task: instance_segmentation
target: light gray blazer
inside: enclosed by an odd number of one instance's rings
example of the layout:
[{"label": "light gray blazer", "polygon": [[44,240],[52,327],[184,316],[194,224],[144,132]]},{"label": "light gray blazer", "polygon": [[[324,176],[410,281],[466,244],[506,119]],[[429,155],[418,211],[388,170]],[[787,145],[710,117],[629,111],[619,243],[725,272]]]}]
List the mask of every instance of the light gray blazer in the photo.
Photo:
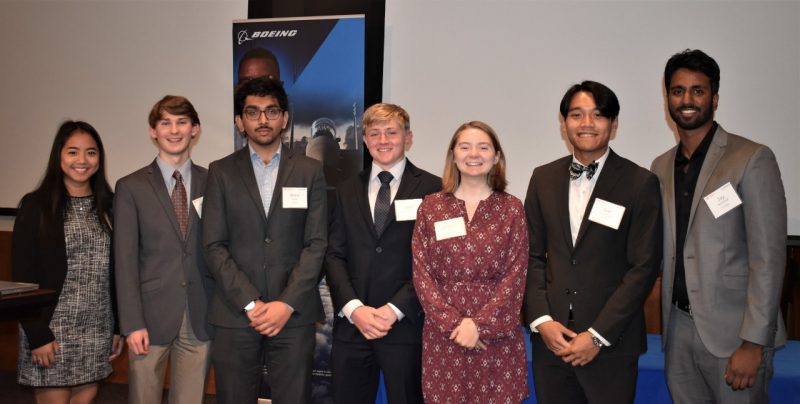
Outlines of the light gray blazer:
[{"label": "light gray blazer", "polygon": [[[114,205],[114,241],[117,296],[121,332],[125,335],[142,328],[147,328],[150,342],[156,345],[166,345],[178,335],[187,303],[192,329],[199,340],[208,340],[211,336],[207,318],[208,305],[214,288],[214,281],[209,272],[204,259],[201,238],[200,218],[194,205],[190,206],[188,234],[186,240],[182,239],[169,194],[155,159],[151,164],[119,180],[116,185]],[[190,202],[204,195],[207,169],[192,164]]]},{"label": "light gray blazer", "polygon": [[[706,348],[717,357],[729,357],[745,340],[766,346],[783,346],[787,338],[779,307],[786,257],[787,207],[780,173],[774,154],[768,147],[727,132],[719,125],[702,166],[695,189],[684,248],[684,260],[687,288],[695,326]],[[674,187],[674,162],[679,145],[653,160],[651,170],[660,178],[664,221],[664,245],[662,291],[662,344],[666,344],[670,317],[675,265],[676,217]],[[703,198],[730,181],[743,204],[715,219]]]}]

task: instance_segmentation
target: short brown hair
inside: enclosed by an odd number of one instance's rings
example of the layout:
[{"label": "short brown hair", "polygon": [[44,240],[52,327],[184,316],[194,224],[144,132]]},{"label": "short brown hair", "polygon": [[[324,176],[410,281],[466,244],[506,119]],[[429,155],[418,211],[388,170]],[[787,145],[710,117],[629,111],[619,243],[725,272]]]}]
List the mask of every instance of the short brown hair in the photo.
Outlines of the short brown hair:
[{"label": "short brown hair", "polygon": [[410,130],[410,121],[409,114],[401,107],[397,105],[388,103],[379,103],[371,106],[364,112],[362,120],[362,126],[364,130],[370,125],[389,121],[393,119],[399,120],[405,131]]},{"label": "short brown hair", "polygon": [[164,112],[179,116],[185,116],[189,117],[193,125],[200,125],[199,117],[195,109],[189,100],[182,96],[166,95],[153,106],[148,117],[148,122],[151,128],[155,129],[156,123],[161,119]]},{"label": "short brown hair", "polygon": [[494,149],[498,156],[498,161],[488,174],[487,182],[493,191],[504,192],[508,183],[506,178],[505,169],[506,164],[503,151],[496,133],[489,125],[481,121],[472,121],[463,124],[456,130],[450,142],[447,153],[443,178],[443,192],[454,193],[460,184],[460,173],[454,161],[454,149],[458,140],[460,133],[465,130],[471,128],[480,130],[486,133],[490,138]]}]

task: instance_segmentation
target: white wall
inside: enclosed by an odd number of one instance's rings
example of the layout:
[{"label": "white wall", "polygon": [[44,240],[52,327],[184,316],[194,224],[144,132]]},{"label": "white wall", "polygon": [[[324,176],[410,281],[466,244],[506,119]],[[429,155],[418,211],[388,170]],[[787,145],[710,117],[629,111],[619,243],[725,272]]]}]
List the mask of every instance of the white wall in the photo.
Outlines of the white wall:
[{"label": "white wall", "polygon": [[568,86],[586,79],[600,81],[616,92],[621,104],[619,131],[610,146],[618,153],[645,167],[677,141],[664,106],[662,77],[664,65],[671,55],[686,48],[701,48],[721,64],[721,87],[717,120],[727,130],[768,145],[776,152],[787,193],[790,235],[800,233],[800,131],[800,2],[664,1],[529,1],[387,0],[384,99],[408,107],[416,139],[409,157],[417,164],[440,175],[449,138],[461,123],[475,119],[487,121],[499,134],[509,162],[510,192],[523,199],[532,168],[570,153],[560,133],[558,105]]},{"label": "white wall", "polygon": [[[435,173],[441,173],[447,142],[459,123],[479,118],[497,129],[507,153],[512,193],[523,198],[531,169],[569,153],[560,134],[557,106],[564,92],[573,83],[586,79],[601,81],[617,92],[622,106],[619,131],[611,147],[643,166],[676,142],[663,106],[662,71],[668,56],[687,47],[704,49],[720,63],[722,72],[718,121],[728,130],[769,145],[776,152],[787,189],[790,234],[800,234],[800,163],[793,155],[800,151],[800,24],[800,1],[727,1],[387,0],[384,99],[404,105],[410,112],[416,141],[409,156],[415,163]],[[67,118],[87,120],[99,130],[108,150],[108,171],[111,182],[149,162],[156,154],[146,135],[146,116],[152,104],[166,93],[185,95],[197,106],[204,132],[193,154],[195,161],[204,165],[231,152],[231,20],[246,18],[247,0],[209,1],[106,0],[0,1],[0,207],[15,207],[20,197],[36,185],[44,169],[50,144],[60,121]]]}]

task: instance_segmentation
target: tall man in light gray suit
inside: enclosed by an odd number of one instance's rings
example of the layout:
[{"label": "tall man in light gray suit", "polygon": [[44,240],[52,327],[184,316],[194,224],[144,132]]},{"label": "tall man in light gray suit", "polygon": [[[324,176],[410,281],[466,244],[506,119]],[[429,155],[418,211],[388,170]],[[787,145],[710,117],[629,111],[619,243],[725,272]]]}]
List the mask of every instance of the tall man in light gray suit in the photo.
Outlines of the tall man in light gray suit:
[{"label": "tall man in light gray suit", "polygon": [[289,121],[287,96],[280,81],[266,77],[251,80],[239,87],[234,97],[236,126],[248,136],[248,146],[211,164],[203,210],[203,241],[210,270],[218,284],[211,303],[209,317],[216,330],[212,359],[214,367],[218,402],[225,404],[255,403],[261,380],[262,354],[266,359],[273,404],[302,404],[310,401],[312,359],[315,342],[315,322],[325,318],[317,285],[327,245],[326,185],[321,164],[281,145],[281,135]]},{"label": "tall man in light gray suit", "polygon": [[201,131],[199,117],[191,103],[184,97],[167,95],[154,105],[149,115],[150,137],[158,149],[158,155],[152,163],[117,181],[114,205],[114,237],[116,286],[121,327],[129,348],[129,403],[161,403],[167,360],[171,363],[169,403],[198,403],[202,401],[209,358],[211,331],[207,324],[207,308],[214,285],[202,255],[199,207],[203,197],[207,173],[205,169],[193,164],[190,158],[191,147]]},{"label": "tall man in light gray suit", "polygon": [[767,403],[774,349],[785,344],[786,335],[779,307],[786,255],[787,211],[783,186],[775,156],[768,147],[727,132],[713,120],[719,97],[719,67],[713,59],[700,50],[686,50],[675,55],[667,62],[664,77],[668,110],[677,127],[680,143],[654,160],[651,169],[660,178],[664,217],[664,255],[662,289],[663,342],[666,353],[666,377],[673,400],[677,403]]}]

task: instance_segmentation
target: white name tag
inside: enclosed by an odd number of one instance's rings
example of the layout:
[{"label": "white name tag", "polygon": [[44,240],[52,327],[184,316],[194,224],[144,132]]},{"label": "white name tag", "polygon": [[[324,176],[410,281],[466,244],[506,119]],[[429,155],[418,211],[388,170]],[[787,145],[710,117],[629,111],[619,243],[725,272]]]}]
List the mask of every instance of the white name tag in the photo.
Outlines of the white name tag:
[{"label": "white name tag", "polygon": [[416,219],[417,212],[419,207],[422,202],[421,197],[416,199],[406,199],[400,200],[396,199],[394,202],[395,208],[395,215],[396,221],[411,221]]},{"label": "white name tag", "polygon": [[193,200],[192,203],[196,211],[199,218],[201,218],[202,214],[202,210],[203,198],[202,196]]},{"label": "white name tag", "polygon": [[703,198],[709,208],[716,219],[743,203],[730,182],[728,182]]},{"label": "white name tag", "polygon": [[594,202],[592,210],[589,217],[589,220],[614,229],[617,230],[621,221],[626,207],[597,198],[596,198]]},{"label": "white name tag", "polygon": [[285,209],[307,209],[308,205],[307,196],[307,188],[303,187],[283,187],[282,192],[282,207]]},{"label": "white name tag", "polygon": [[436,239],[439,241],[455,237],[466,236],[466,229],[463,217],[458,217],[451,219],[445,220],[434,223]]}]

